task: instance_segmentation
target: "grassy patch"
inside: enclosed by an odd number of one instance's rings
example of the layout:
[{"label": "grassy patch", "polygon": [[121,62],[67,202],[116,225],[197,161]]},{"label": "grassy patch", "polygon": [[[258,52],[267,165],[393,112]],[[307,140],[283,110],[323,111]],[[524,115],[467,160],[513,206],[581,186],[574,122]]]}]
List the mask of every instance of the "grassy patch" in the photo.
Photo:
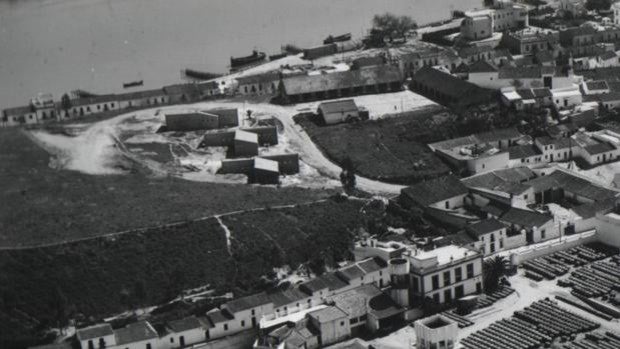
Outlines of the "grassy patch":
[{"label": "grassy patch", "polygon": [[[56,289],[66,298],[67,312],[71,318],[77,318],[82,325],[134,307],[160,303],[174,298],[182,290],[209,284],[218,294],[232,290],[236,296],[264,290],[272,285],[261,278],[284,263],[296,264],[319,260],[331,265],[347,256],[349,247],[353,240],[353,232],[363,221],[360,211],[363,202],[358,200],[330,200],[323,202],[286,208],[242,213],[221,217],[232,233],[231,256],[228,252],[225,233],[215,218],[164,227],[139,230],[113,236],[102,237],[54,246],[0,251],[0,324],[0,348],[15,348],[20,339],[33,338],[37,328],[42,329],[54,323]],[[206,302],[195,304],[189,303],[165,307],[154,317],[154,321],[184,314],[203,314],[214,303]]]},{"label": "grassy patch", "polygon": [[287,264],[294,268],[300,264],[309,261],[321,265],[334,266],[336,262],[341,261],[346,257],[353,241],[354,232],[364,221],[360,212],[363,202],[358,200],[347,200],[342,202],[330,201],[308,205],[301,205],[291,208],[254,212],[222,217],[223,222],[231,230],[233,255],[238,264],[238,284],[250,290],[253,285],[243,283],[251,281],[253,275],[261,275],[269,273],[274,265]]},{"label": "grassy patch", "polygon": [[[224,231],[216,220],[212,218],[207,220],[185,223],[175,226],[128,233],[112,237],[103,237],[56,246],[19,250],[0,251],[0,306],[0,319],[5,318],[12,321],[0,321],[0,333],[9,337],[0,339],[0,343],[9,344],[8,339],[18,339],[20,323],[23,329],[21,333],[28,333],[26,329],[32,329],[33,324],[19,319],[34,318],[41,328],[54,323],[56,289],[66,298],[67,312],[71,317],[86,320],[126,310],[130,307],[157,303],[171,299],[183,289],[208,284],[221,288],[230,286],[233,264],[227,251]],[[144,289],[143,293],[136,292],[138,288]]]},{"label": "grassy patch", "polygon": [[325,155],[340,165],[349,156],[357,168],[357,173],[365,177],[390,182],[402,184],[411,184],[427,178],[431,178],[449,172],[449,168],[425,145],[436,140],[436,132],[432,131],[432,111],[406,113],[401,116],[372,121],[367,121],[329,126],[319,126],[310,120],[307,114],[296,115],[294,120],[302,126]]},{"label": "grassy patch", "polygon": [[49,167],[50,155],[31,141],[26,135],[16,129],[2,129],[0,133],[0,200],[3,204],[0,209],[0,247],[28,246],[97,236],[108,233],[187,220],[226,212],[267,206],[311,201],[328,196],[326,191],[297,188],[281,188],[192,182],[174,178],[154,178],[142,173],[126,175],[92,176],[73,171],[55,170]]}]

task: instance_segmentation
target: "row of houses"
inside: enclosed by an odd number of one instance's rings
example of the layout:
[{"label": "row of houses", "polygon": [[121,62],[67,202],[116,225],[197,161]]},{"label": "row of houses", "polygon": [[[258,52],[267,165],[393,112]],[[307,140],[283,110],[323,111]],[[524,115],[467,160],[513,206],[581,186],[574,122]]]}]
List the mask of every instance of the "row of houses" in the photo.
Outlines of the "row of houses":
[{"label": "row of houses", "polygon": [[77,98],[64,98],[60,101],[54,101],[53,97],[49,94],[40,95],[30,101],[29,105],[25,106],[3,109],[0,121],[0,126],[5,127],[65,120],[113,111],[152,107],[171,104],[192,102],[220,95],[219,86],[214,82],[197,84],[181,84],[166,86],[160,89],[156,89],[116,94],[101,95]]},{"label": "row of houses", "polygon": [[[449,243],[468,247],[479,251],[486,257],[495,253],[557,238],[562,234],[593,230],[596,226],[596,215],[609,213],[615,209],[620,191],[595,183],[570,171],[555,167],[538,169],[522,166],[514,168],[490,171],[460,180],[452,175],[425,181],[403,189],[398,199],[400,204],[406,208],[418,208],[423,210],[424,214],[448,225],[461,229],[458,233],[446,238]],[[571,221],[557,219],[552,213],[539,209],[544,205],[553,203],[563,207],[571,212]]]},{"label": "row of houses", "polygon": [[354,336],[376,332],[422,316],[421,305],[426,301],[433,301],[439,304],[450,303],[462,297],[481,292],[483,288],[482,271],[482,254],[472,249],[451,245],[428,251],[419,250],[415,246],[394,242],[384,242],[371,237],[357,243],[353,251],[356,261],[338,269],[285,290],[259,293],[235,299],[207,312],[204,316],[191,317],[154,326],[144,320],[115,330],[108,324],[100,324],[76,330],[81,349],[109,348],[114,349],[163,349],[182,348],[250,332],[258,335],[254,348],[272,348],[284,345],[288,348],[318,348],[342,341]]},{"label": "row of houses", "polygon": [[495,170],[526,165],[536,165],[555,162],[565,162],[577,159],[590,166],[594,166],[618,160],[620,155],[620,135],[610,130],[602,130],[594,132],[577,132],[574,128],[570,135],[559,135],[539,137],[533,140],[529,136],[525,136],[513,128],[485,132],[429,144],[430,149],[454,168],[463,173],[473,174]]}]

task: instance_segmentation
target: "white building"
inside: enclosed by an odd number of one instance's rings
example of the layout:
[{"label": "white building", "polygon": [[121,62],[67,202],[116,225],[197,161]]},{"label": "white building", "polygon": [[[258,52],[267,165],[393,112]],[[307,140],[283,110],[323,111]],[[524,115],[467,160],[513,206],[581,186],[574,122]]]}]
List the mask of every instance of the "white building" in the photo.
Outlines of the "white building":
[{"label": "white building", "polygon": [[479,40],[491,37],[493,32],[497,32],[510,29],[523,28],[529,26],[528,12],[525,6],[515,4],[511,2],[499,2],[491,9],[485,9],[465,12],[465,17],[461,23],[460,29],[462,37],[469,40]]},{"label": "white building", "polygon": [[416,339],[417,343],[416,348],[421,349],[450,349],[454,348],[458,332],[458,324],[453,320],[442,315],[438,314],[433,316],[418,320],[414,323],[414,327],[416,335]]},{"label": "white building", "polygon": [[620,25],[620,4],[619,2],[615,2],[611,5],[611,9],[613,12],[613,23],[616,25]]}]

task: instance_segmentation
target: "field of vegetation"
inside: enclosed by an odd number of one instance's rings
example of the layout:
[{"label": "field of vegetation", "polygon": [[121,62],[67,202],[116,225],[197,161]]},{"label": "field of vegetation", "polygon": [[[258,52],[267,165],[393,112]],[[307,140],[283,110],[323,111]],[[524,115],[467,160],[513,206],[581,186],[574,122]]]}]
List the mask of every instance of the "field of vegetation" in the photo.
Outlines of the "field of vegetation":
[{"label": "field of vegetation", "polygon": [[255,276],[269,274],[274,265],[289,264],[293,269],[303,263],[307,263],[310,270],[319,273],[326,267],[334,267],[336,263],[348,257],[357,228],[364,224],[363,215],[360,211],[365,202],[351,199],[340,202],[333,200],[307,205],[300,205],[290,208],[247,213],[222,217],[223,222],[231,232],[232,240],[232,252],[237,264],[237,285],[247,290],[255,288],[248,282],[256,282]]},{"label": "field of vegetation", "polygon": [[330,266],[346,257],[356,229],[364,220],[360,211],[364,201],[353,199],[328,199],[327,201],[279,209],[240,213],[222,217],[222,221],[231,229],[231,255],[228,250],[224,230],[215,218],[189,222],[163,227],[138,230],[114,236],[107,236],[54,246],[0,251],[0,348],[14,348],[32,344],[33,331],[56,325],[59,318],[74,318],[87,323],[136,307],[162,303],[173,299],[183,290],[208,284],[219,294],[231,291],[237,296],[256,292],[274,286],[264,276],[271,276],[273,268],[288,262],[294,267],[306,262],[314,271],[320,271],[326,265]]},{"label": "field of vegetation", "polygon": [[208,284],[221,289],[229,287],[234,264],[227,253],[225,233],[215,218],[172,226],[133,232],[111,237],[101,237],[62,245],[29,249],[0,251],[0,320],[0,347],[9,347],[10,340],[18,340],[20,332],[27,338],[31,336],[31,326],[42,328],[56,324],[62,314],[69,318],[76,318],[85,321],[124,311],[133,307],[159,303],[172,299],[183,289]]},{"label": "field of vegetation", "polygon": [[307,114],[296,115],[294,120],[302,126],[326,156],[335,162],[342,165],[346,158],[351,159],[359,175],[378,180],[401,184],[411,184],[429,178],[448,173],[449,169],[425,144],[442,139],[438,132],[433,131],[433,113],[423,112],[409,112],[404,115],[391,117],[383,119],[341,124],[329,126],[320,126]]},{"label": "field of vegetation", "polygon": [[174,178],[155,178],[143,169],[137,169],[130,174],[122,175],[93,176],[72,171],[52,169],[49,165],[51,158],[49,154],[34,143],[23,133],[15,129],[2,129],[0,135],[0,248],[38,245],[98,236],[109,233],[193,219],[227,212],[252,208],[312,201],[327,197],[330,192],[300,188],[284,188],[192,182]]}]

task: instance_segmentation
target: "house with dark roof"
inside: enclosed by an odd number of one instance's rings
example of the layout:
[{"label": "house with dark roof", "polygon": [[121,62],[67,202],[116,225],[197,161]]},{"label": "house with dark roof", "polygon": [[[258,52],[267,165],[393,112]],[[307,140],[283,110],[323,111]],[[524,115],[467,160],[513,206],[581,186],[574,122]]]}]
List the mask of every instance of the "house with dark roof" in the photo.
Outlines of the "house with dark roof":
[{"label": "house with dark roof", "polygon": [[410,87],[414,91],[423,95],[441,104],[455,108],[462,107],[475,106],[492,102],[493,98],[492,92],[478,86],[448,73],[429,67],[424,67],[414,74]]},{"label": "house with dark roof", "polygon": [[282,104],[301,103],[315,100],[330,99],[352,96],[371,93],[375,94],[380,93],[393,92],[402,90],[402,77],[400,72],[397,68],[387,65],[374,66],[363,69],[331,72],[323,71],[317,73],[287,76],[284,77],[280,80],[278,100]]},{"label": "house with dark roof", "polygon": [[494,218],[490,218],[469,225],[465,228],[468,235],[477,242],[473,245],[480,249],[485,257],[506,249],[505,241],[507,236],[507,226]]},{"label": "house with dark roof", "polygon": [[35,109],[30,105],[24,106],[7,108],[2,111],[2,116],[0,126],[13,126],[27,124],[34,124],[39,122]]},{"label": "house with dark roof", "polygon": [[615,161],[620,158],[620,135],[614,132],[606,130],[604,130],[590,134],[582,132],[578,132],[573,135],[569,139],[574,146],[572,149],[575,156],[586,162],[589,166],[593,166],[608,162]]},{"label": "house with dark roof", "polygon": [[524,183],[529,180],[536,178],[536,174],[526,166],[492,171],[465,178],[461,180],[464,185],[468,187],[471,192],[486,198],[494,202],[509,206],[524,207],[534,202],[534,193],[532,188]]},{"label": "house with dark roof", "polygon": [[404,308],[399,305],[388,295],[381,291],[376,285],[370,284],[366,284],[338,294],[328,298],[327,302],[332,303],[347,314],[353,336],[364,333],[372,333],[393,323],[403,319]]},{"label": "house with dark roof", "polygon": [[329,307],[314,311],[308,314],[307,315],[309,321],[314,328],[318,330],[319,334],[319,347],[322,347],[339,342],[350,337],[351,335],[351,331],[350,324],[348,320],[348,315],[341,309],[335,306],[329,306]]},{"label": "house with dark roof", "polygon": [[126,348],[147,348],[145,349],[157,348],[159,343],[159,335],[152,325],[146,321],[140,321],[138,322],[129,324],[122,328],[114,330],[114,334],[116,338],[116,346]]},{"label": "house with dark roof", "polygon": [[281,74],[280,71],[275,70],[262,73],[248,75],[244,75],[234,78],[237,82],[236,93],[243,95],[255,95],[276,94]]},{"label": "house with dark roof", "polygon": [[79,342],[82,349],[93,349],[102,347],[113,346],[117,345],[117,340],[114,332],[111,326],[107,323],[103,323],[76,330],[76,337]]},{"label": "house with dark roof", "polygon": [[584,95],[593,95],[607,93],[611,92],[609,86],[605,80],[596,80],[594,81],[586,81],[582,82],[580,86],[581,90]]},{"label": "house with dark roof", "polygon": [[419,70],[425,67],[435,67],[439,66],[444,67],[448,70],[454,70],[461,60],[456,53],[451,48],[447,48],[436,45],[426,44],[430,46],[416,47],[414,51],[396,55],[395,60],[396,60],[400,70],[404,77],[411,77]]},{"label": "house with dark roof", "polygon": [[144,90],[140,91],[130,92],[125,93],[116,95],[118,99],[119,105],[119,109],[126,109],[128,108],[157,106],[166,104],[170,102],[170,98],[164,91],[162,87],[158,89]]},{"label": "house with dark roof", "polygon": [[170,343],[181,348],[198,343],[204,342],[208,339],[206,334],[208,329],[196,316],[190,316],[185,318],[169,321],[165,324],[166,334],[167,335],[161,336],[162,341],[165,342]]},{"label": "house with dark roof", "polygon": [[520,235],[525,236],[526,243],[536,243],[558,237],[559,235],[558,229],[553,216],[522,208],[512,207],[500,217],[497,219],[509,227],[509,235]]},{"label": "house with dark roof", "polygon": [[468,193],[467,187],[464,186],[459,179],[452,175],[448,175],[442,177],[426,180],[405,188],[401,190],[400,201],[405,207],[419,206],[417,207],[434,207],[448,210],[462,206],[464,202],[465,197]]}]

